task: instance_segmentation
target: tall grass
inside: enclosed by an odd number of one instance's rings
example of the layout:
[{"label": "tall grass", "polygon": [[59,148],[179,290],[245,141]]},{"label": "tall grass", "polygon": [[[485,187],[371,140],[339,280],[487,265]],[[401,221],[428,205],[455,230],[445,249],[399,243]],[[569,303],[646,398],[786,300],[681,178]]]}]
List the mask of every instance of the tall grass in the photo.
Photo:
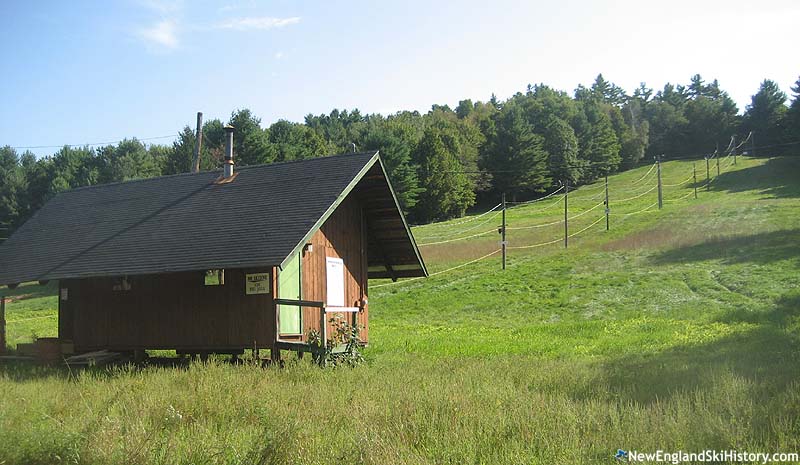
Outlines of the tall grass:
[{"label": "tall grass", "polygon": [[304,362],[282,370],[212,363],[191,365],[188,369],[117,369],[109,373],[83,372],[71,381],[56,373],[17,373],[18,379],[4,379],[4,401],[0,406],[0,442],[5,460],[11,463],[540,463],[606,463],[616,448],[691,450],[717,449],[770,450],[797,448],[798,378],[776,387],[769,378],[751,378],[738,364],[722,363],[696,376],[670,364],[690,361],[691,355],[671,354],[657,361],[603,364],[584,360],[564,361],[512,356],[496,359],[468,358],[421,359],[414,357],[352,369],[323,371]]}]

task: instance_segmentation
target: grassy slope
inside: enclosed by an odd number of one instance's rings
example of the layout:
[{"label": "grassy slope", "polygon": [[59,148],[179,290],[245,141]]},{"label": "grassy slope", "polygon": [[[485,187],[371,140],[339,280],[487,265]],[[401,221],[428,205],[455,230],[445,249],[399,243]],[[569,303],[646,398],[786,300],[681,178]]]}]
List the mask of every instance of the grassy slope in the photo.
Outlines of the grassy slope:
[{"label": "grassy slope", "polygon": [[[89,371],[74,375],[53,369],[0,368],[0,462],[217,463],[221,462],[308,463],[342,462],[385,463],[606,463],[615,448],[678,450],[736,449],[762,452],[800,450],[800,293],[797,276],[800,263],[800,159],[743,160],[722,175],[698,199],[666,203],[665,210],[622,217],[654,203],[655,192],[618,206],[613,199],[635,196],[652,186],[651,178],[632,186],[647,170],[639,169],[611,178],[612,231],[606,232],[601,224],[573,239],[567,252],[557,245],[510,252],[508,271],[500,272],[498,256],[431,278],[372,289],[369,364],[356,369],[321,371],[301,362],[281,371],[213,364],[180,369]],[[34,294],[8,306],[10,341],[55,333],[53,314],[53,288],[19,288],[15,294]],[[496,233],[484,237],[423,248],[430,270],[443,270],[496,249]],[[558,221],[560,205],[546,201],[509,211],[511,227]],[[557,239],[563,231],[557,226],[509,232],[511,246]],[[426,226],[414,230],[419,243],[434,242],[484,219],[465,224]],[[570,216],[597,205],[598,184],[571,194]],[[692,172],[689,162],[664,163],[664,183],[679,183]],[[600,217],[602,207],[573,220],[570,231],[578,231]],[[666,188],[665,199],[677,199],[691,190],[684,186]],[[495,219],[467,234],[492,229]]]}]

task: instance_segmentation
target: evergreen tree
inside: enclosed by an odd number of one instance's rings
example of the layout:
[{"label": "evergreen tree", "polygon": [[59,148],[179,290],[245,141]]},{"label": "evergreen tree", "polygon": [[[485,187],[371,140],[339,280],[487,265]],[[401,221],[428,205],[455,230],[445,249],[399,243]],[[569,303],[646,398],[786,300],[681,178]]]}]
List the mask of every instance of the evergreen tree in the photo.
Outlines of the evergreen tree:
[{"label": "evergreen tree", "polygon": [[73,147],[65,146],[52,157],[52,163],[50,167],[53,179],[58,179],[58,181],[50,184],[54,186],[50,193],[51,194],[78,187],[88,186],[102,182],[106,182],[103,176],[103,168],[101,160],[96,157],[96,151],[88,147]]},{"label": "evergreen tree", "polygon": [[233,112],[229,121],[229,124],[234,127],[234,142],[235,164],[242,166],[253,165],[270,163],[274,161],[277,155],[277,150],[270,142],[268,133],[261,128],[259,118],[255,117],[249,109],[241,109]]},{"label": "evergreen tree", "polygon": [[402,131],[393,132],[391,126],[385,122],[371,121],[365,135],[360,142],[364,150],[378,150],[387,172],[390,181],[397,196],[401,207],[404,211],[408,211],[416,205],[420,194],[424,189],[420,188],[417,172],[417,167],[411,162],[411,154],[412,144],[402,138]]},{"label": "evergreen tree", "polygon": [[626,124],[629,128],[620,140],[621,146],[621,168],[628,169],[637,166],[644,157],[647,148],[649,144],[649,136],[650,132],[648,120],[643,117],[644,109],[648,104],[649,93],[647,88],[642,83],[635,93],[633,97],[628,100],[622,110],[622,114]]},{"label": "evergreen tree", "polygon": [[587,181],[616,171],[621,163],[620,150],[620,143],[616,134],[610,117],[601,104],[590,101],[584,104],[584,110],[588,126],[579,136],[581,149],[580,153],[581,157],[588,165],[585,171]]},{"label": "evergreen tree", "polygon": [[275,146],[276,152],[275,161],[281,162],[304,158],[301,153],[301,150],[296,139],[296,132],[294,128],[295,124],[285,120],[280,120],[270,126],[268,130],[268,134],[269,142]]},{"label": "evergreen tree", "polygon": [[[649,123],[649,155],[657,155],[661,154],[674,155],[683,154],[693,152],[686,142],[686,133],[688,129],[688,121],[685,116],[686,99],[680,93],[676,92],[674,86],[667,84],[663,91],[659,91],[651,102],[644,107],[644,117]],[[705,150],[710,150],[709,146],[695,149],[695,151],[701,153]]]},{"label": "evergreen tree", "polygon": [[[162,174],[162,162],[154,157],[141,142],[135,139],[125,139],[116,146],[106,146],[98,150],[99,174],[99,183],[106,183],[153,177]],[[94,182],[77,179],[73,181],[65,178],[67,189],[84,185],[94,184]],[[56,164],[61,160],[57,156]],[[91,156],[87,154],[87,162]]]},{"label": "evergreen tree", "polygon": [[559,118],[553,117],[545,128],[544,137],[544,149],[549,154],[548,167],[550,177],[555,180],[568,180],[573,184],[577,183],[582,177],[584,168],[583,164],[578,157],[579,149],[579,143],[574,131],[570,125],[565,121]]},{"label": "evergreen tree", "polygon": [[480,149],[485,142],[485,138],[478,127],[469,119],[459,119],[454,112],[439,107],[425,115],[425,121],[427,125],[435,126],[440,129],[440,133],[448,151],[456,155],[471,184],[471,189],[476,192],[483,190],[482,177],[479,167],[479,159]]},{"label": "evergreen tree", "polygon": [[685,151],[690,152],[701,153],[706,150],[710,150],[717,146],[724,147],[728,144],[731,136],[736,133],[738,120],[736,106],[726,94],[720,94],[716,99],[700,95],[688,102],[685,108],[686,128],[684,135]]},{"label": "evergreen tree", "polygon": [[691,77],[690,84],[687,89],[689,97],[696,98],[705,95],[706,86],[704,85],[704,81],[699,74],[696,74]]},{"label": "evergreen tree", "polygon": [[[793,142],[800,140],[800,79],[799,77],[791,89],[794,95],[788,111],[786,113],[784,126],[786,129],[786,139]],[[794,146],[791,150],[797,151],[797,146]]]},{"label": "evergreen tree", "polygon": [[460,101],[455,111],[458,118],[463,119],[468,117],[474,108],[473,102],[469,99],[465,99]]},{"label": "evergreen tree", "polygon": [[414,158],[419,168],[420,185],[425,189],[420,196],[420,200],[413,211],[415,218],[419,221],[427,221],[462,216],[475,201],[475,194],[470,187],[471,182],[465,173],[456,155],[448,150],[443,140],[443,129],[432,125],[424,133],[415,151]]},{"label": "evergreen tree", "polygon": [[605,80],[602,74],[599,73],[589,92],[590,97],[599,102],[606,103],[611,105],[620,106],[624,104],[627,98],[623,89],[612,83]]},{"label": "evergreen tree", "polygon": [[0,149],[0,238],[5,238],[13,227],[17,225],[23,213],[22,197],[24,192],[27,188],[24,175],[18,159],[16,151],[10,147],[6,146]]},{"label": "evergreen tree", "polygon": [[[753,131],[760,145],[774,145],[783,142],[784,132],[784,117],[788,109],[785,104],[787,97],[773,80],[764,80],[761,84],[758,92],[752,96],[751,104],[747,108],[744,118],[744,130]],[[778,153],[780,148],[771,148],[768,153]]]},{"label": "evergreen tree", "polygon": [[639,86],[634,91],[633,98],[639,101],[643,108],[648,103],[649,103],[652,97],[653,89],[647,87],[645,82],[641,82]]},{"label": "evergreen tree", "polygon": [[27,188],[24,199],[21,203],[22,219],[26,219],[43,206],[46,201],[51,197],[50,184],[51,180],[55,175],[53,167],[52,157],[45,157],[37,160],[33,154],[29,152],[21,157],[20,161],[25,179],[25,184]]},{"label": "evergreen tree", "polygon": [[486,167],[493,175],[495,190],[509,194],[513,199],[520,194],[542,192],[546,191],[552,184],[548,167],[548,154],[544,148],[544,138],[534,133],[527,121],[521,107],[515,104],[506,104],[496,117],[496,132],[488,144],[489,157],[485,159]]},{"label": "evergreen tree", "polygon": [[367,122],[368,118],[361,115],[360,111],[356,109],[351,111],[334,109],[327,115],[323,114],[318,116],[311,115],[307,115],[305,119],[305,125],[312,129],[319,135],[321,140],[328,146],[321,151],[327,153],[344,153],[352,150],[352,143],[357,142],[360,136],[364,131],[364,127]]},{"label": "evergreen tree", "polygon": [[[162,171],[165,175],[192,172],[196,139],[195,130],[188,125],[178,134],[178,138],[173,144],[171,150],[165,152],[165,158]],[[203,142],[200,155],[200,171],[210,171],[220,168],[224,155],[224,147],[225,143],[223,125],[221,121],[217,119],[204,121],[203,128]]]}]

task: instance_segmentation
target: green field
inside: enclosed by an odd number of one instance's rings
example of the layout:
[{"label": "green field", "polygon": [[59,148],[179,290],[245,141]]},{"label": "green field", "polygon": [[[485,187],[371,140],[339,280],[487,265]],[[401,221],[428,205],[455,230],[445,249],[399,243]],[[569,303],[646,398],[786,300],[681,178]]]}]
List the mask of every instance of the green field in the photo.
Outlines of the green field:
[{"label": "green field", "polygon": [[[289,362],[284,369],[229,365],[220,359],[183,368],[127,367],[69,372],[64,369],[0,365],[0,463],[253,463],[496,464],[613,463],[616,449],[688,451],[737,449],[752,452],[800,452],[800,157],[724,160],[722,174],[693,198],[692,182],[664,188],[665,208],[641,211],[656,202],[655,184],[648,166],[610,177],[611,231],[602,221],[572,238],[566,251],[561,243],[509,251],[508,268],[501,272],[499,254],[428,278],[395,283],[373,281],[370,296],[370,346],[366,351],[367,363],[357,368],[319,369],[306,360]],[[17,297],[7,308],[9,345],[56,333],[55,287],[31,284],[0,293]],[[421,247],[432,274],[492,253],[499,245],[495,232],[465,240]],[[495,229],[500,219],[490,214],[466,223],[464,219],[414,228],[417,242],[423,245]],[[570,194],[570,234],[581,231],[602,217],[602,185],[598,182]],[[508,210],[509,227],[523,228],[557,221],[564,217],[559,196]],[[563,224],[508,231],[510,247],[533,245],[562,238]],[[679,184],[692,175],[692,162],[673,161],[662,164],[664,184]],[[705,163],[698,163],[699,184],[704,184]]]}]

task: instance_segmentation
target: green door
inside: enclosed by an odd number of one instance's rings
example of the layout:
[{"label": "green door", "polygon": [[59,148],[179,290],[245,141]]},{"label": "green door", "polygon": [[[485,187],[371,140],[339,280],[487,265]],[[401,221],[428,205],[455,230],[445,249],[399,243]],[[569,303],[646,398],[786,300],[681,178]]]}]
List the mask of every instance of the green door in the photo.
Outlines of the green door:
[{"label": "green door", "polygon": [[[298,252],[279,273],[278,278],[278,297],[284,299],[301,299],[301,256]],[[302,330],[301,308],[297,306],[281,305],[279,307],[280,334],[288,335],[301,334]]]}]

